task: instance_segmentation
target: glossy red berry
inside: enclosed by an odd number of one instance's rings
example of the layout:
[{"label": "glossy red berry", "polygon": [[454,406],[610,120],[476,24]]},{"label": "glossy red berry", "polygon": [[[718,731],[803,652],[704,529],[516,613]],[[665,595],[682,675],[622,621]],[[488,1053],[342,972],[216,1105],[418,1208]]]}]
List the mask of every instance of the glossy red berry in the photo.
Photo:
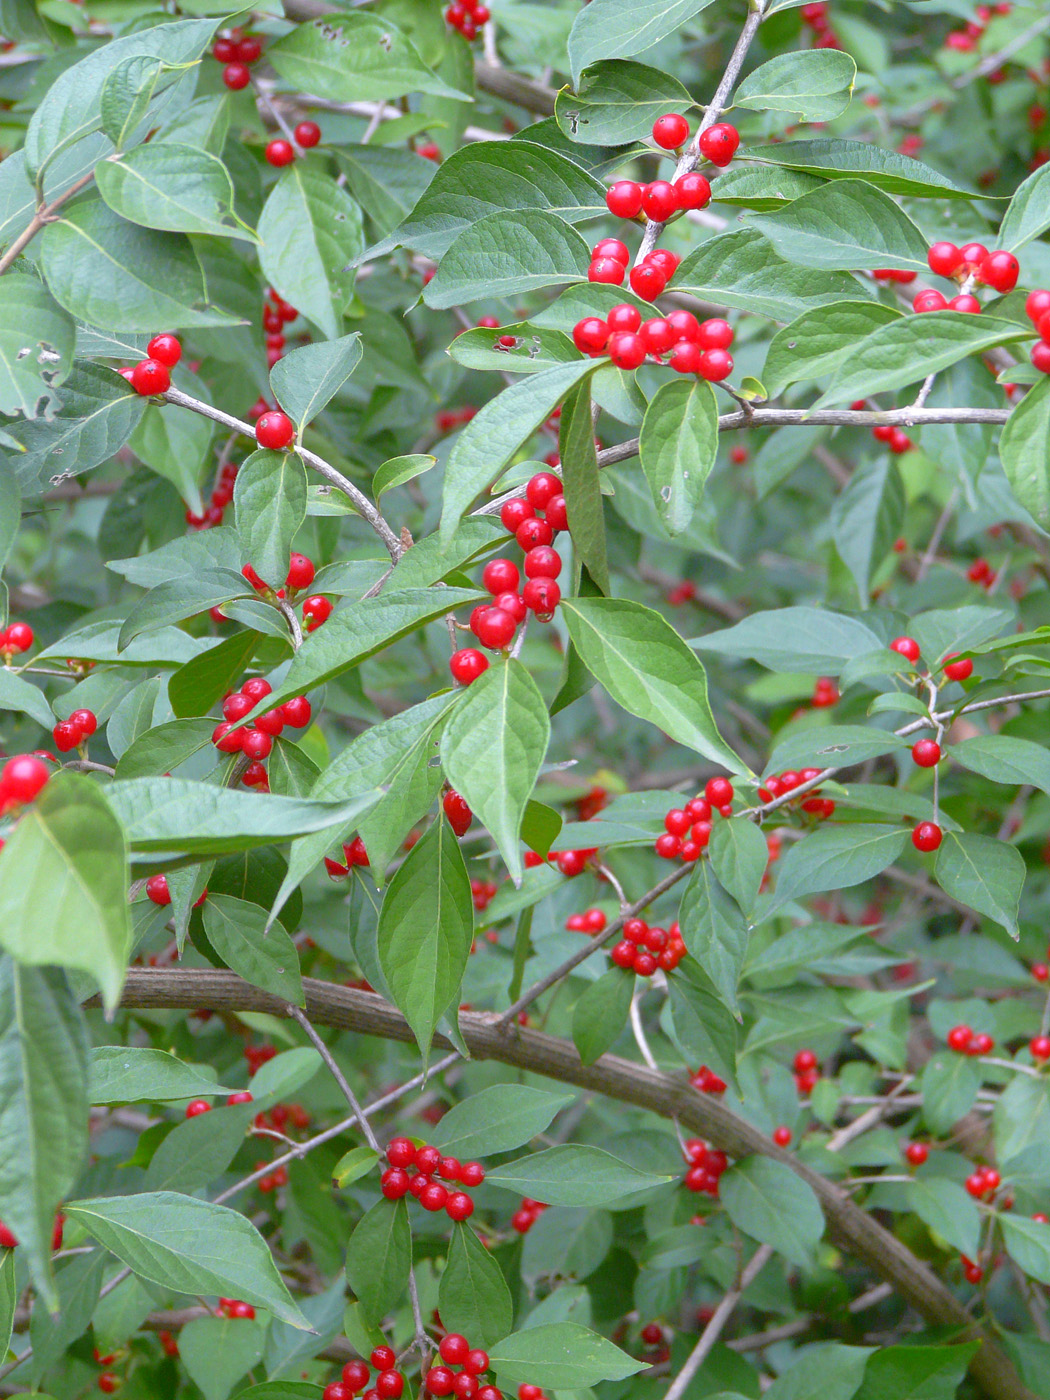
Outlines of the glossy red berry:
[{"label": "glossy red berry", "polygon": [[[526,487],[526,498],[535,510],[544,510],[551,499],[562,492],[562,483],[560,478],[552,472],[541,472],[536,474],[531,478]],[[516,581],[506,587],[517,587]]]},{"label": "glossy red berry", "polygon": [[473,1199],[466,1192],[454,1192],[448,1195],[446,1206],[446,1212],[453,1221],[460,1222],[466,1220],[473,1214],[475,1207]]},{"label": "glossy red berry", "polygon": [[295,127],[294,134],[296,143],[302,148],[307,149],[317,146],[321,139],[321,129],[315,122],[307,120],[300,123]]},{"label": "glossy red berry", "polygon": [[929,1154],[929,1150],[926,1144],[919,1142],[911,1142],[906,1146],[904,1154],[910,1165],[917,1166],[922,1165],[927,1161]]},{"label": "glossy red berry", "polygon": [[735,335],[733,328],[728,322],[719,318],[712,318],[706,320],[699,325],[697,335],[697,342],[703,350],[726,350],[732,345]]},{"label": "glossy red berry", "polygon": [[166,876],[161,873],[147,879],[145,890],[148,900],[159,906],[166,906],[171,904],[171,896]]},{"label": "glossy red berry", "polygon": [[429,1369],[425,1377],[425,1386],[427,1391],[434,1396],[443,1397],[453,1394],[454,1374],[447,1366],[437,1366]]},{"label": "glossy red berry", "polygon": [[682,115],[671,113],[657,118],[653,125],[652,132],[653,140],[657,145],[666,150],[674,150],[681,146],[689,134],[689,124],[686,118]]},{"label": "glossy red berry", "polygon": [[974,1038],[974,1032],[968,1025],[960,1024],[951,1028],[947,1034],[946,1042],[949,1048],[958,1053],[968,1053]]},{"label": "glossy red berry", "polygon": [[284,722],[290,728],[304,728],[311,723],[312,715],[312,709],[310,701],[305,696],[295,697],[283,703],[280,709]]},{"label": "glossy red berry", "polygon": [[978,299],[970,294],[960,294],[948,300],[948,308],[968,314],[978,314],[981,310],[981,305]]},{"label": "glossy red berry", "polygon": [[641,210],[642,204],[643,187],[634,181],[620,181],[613,184],[606,192],[606,204],[611,213],[620,218],[635,218]]},{"label": "glossy red berry", "polygon": [[205,1099],[193,1099],[187,1106],[185,1110],[185,1116],[187,1119],[202,1115],[211,1111],[211,1106]]},{"label": "glossy red berry", "polygon": [[473,1376],[481,1375],[489,1369],[489,1355],[482,1349],[472,1349],[464,1361],[464,1369]]},{"label": "glossy red berry", "polygon": [[465,648],[455,652],[450,659],[449,666],[453,677],[460,685],[469,685],[488,669],[489,663],[483,653],[474,648]]},{"label": "glossy red berry", "polygon": [[514,497],[504,503],[500,511],[500,519],[506,529],[514,535],[525,521],[533,518],[535,514],[534,509],[524,497]]},{"label": "glossy red berry", "polygon": [[1037,1035],[1029,1041],[1029,1050],[1033,1059],[1040,1062],[1045,1062],[1050,1059],[1050,1036],[1044,1035]]},{"label": "glossy red berry", "polygon": [[450,790],[444,794],[442,805],[445,815],[457,836],[462,836],[469,828],[473,819],[473,814],[468,804],[462,796],[454,790]]},{"label": "glossy red berry", "polygon": [[918,293],[913,300],[913,310],[918,314],[932,313],[944,310],[948,305],[947,300],[942,293],[935,289],[926,289]]},{"label": "glossy red berry", "polygon": [[928,264],[932,272],[941,276],[950,277],[962,267],[964,259],[960,249],[951,242],[937,242],[930,247],[927,254]]},{"label": "glossy red berry", "polygon": [[237,43],[235,56],[238,61],[246,65],[250,65],[258,61],[262,53],[262,45],[259,39],[253,36],[248,36]]},{"label": "glossy red berry", "polygon": [[294,425],[289,417],[280,410],[272,410],[260,416],[256,423],[255,433],[257,441],[261,447],[273,450],[281,450],[287,448],[293,442],[295,435]]},{"label": "glossy red berry", "polygon": [[889,649],[894,651],[913,664],[919,660],[920,650],[918,643],[910,637],[903,636],[897,638],[890,642]]},{"label": "glossy red berry", "polygon": [[942,832],[940,827],[932,822],[922,822],[913,829],[912,836],[913,846],[920,852],[928,853],[938,849],[942,840]]},{"label": "glossy red berry", "polygon": [[668,362],[671,368],[678,373],[698,374],[701,366],[703,354],[698,345],[688,340],[681,340],[675,345]]},{"label": "glossy red berry", "polygon": [[616,259],[603,257],[595,259],[590,263],[588,271],[588,281],[618,286],[623,284],[625,273],[625,266]]},{"label": "glossy red berry", "polygon": [[675,332],[668,320],[661,317],[655,317],[645,322],[640,328],[639,333],[648,353],[654,355],[663,355],[676,344],[676,337]]},{"label": "glossy red berry", "polygon": [[61,752],[68,752],[76,747],[81,741],[81,733],[78,727],[67,720],[56,725],[52,730],[53,740],[57,749]]},{"label": "glossy red berry", "polygon": [[772,1135],[773,1141],[779,1146],[785,1148],[790,1145],[792,1138],[792,1133],[789,1127],[782,1125],[775,1128]]},{"label": "glossy red berry", "polygon": [[959,249],[962,262],[967,271],[976,272],[987,257],[988,251],[984,245],[975,242],[964,245]]},{"label": "glossy red berry", "polygon": [[24,622],[13,622],[0,636],[0,651],[9,651],[13,653],[18,653],[26,651],[33,645],[34,635],[32,627]]},{"label": "glossy red berry", "polygon": [[725,777],[714,777],[706,783],[704,791],[705,800],[714,807],[720,807],[732,802],[734,797],[734,790],[731,782]]},{"label": "glossy red berry", "polygon": [[416,1158],[416,1146],[406,1137],[400,1136],[391,1139],[386,1150],[387,1159],[391,1166],[402,1168],[414,1165]]},{"label": "glossy red berry", "polygon": [[1034,368],[1043,373],[1050,374],[1050,342],[1041,339],[1032,348],[1030,352],[1030,360]]},{"label": "glossy red berry", "polygon": [[988,254],[978,268],[978,280],[1003,294],[1010,292],[1016,287],[1020,270],[1019,262],[1013,254],[1003,249]]},{"label": "glossy red berry", "polygon": [[239,62],[230,62],[224,69],[222,77],[226,87],[232,91],[238,91],[247,87],[251,80],[250,72],[247,66]]},{"label": "glossy red berry", "polygon": [[627,246],[622,240],[614,238],[606,238],[599,241],[594,247],[591,254],[592,258],[603,257],[611,257],[621,262],[626,266],[630,259],[630,254]]},{"label": "glossy red berry", "polygon": [[713,382],[720,382],[727,378],[732,372],[734,365],[733,357],[725,349],[710,349],[703,351],[699,368],[699,374],[706,380]]},{"label": "glossy red berry", "polygon": [[608,352],[613,364],[624,370],[632,370],[637,368],[644,362],[647,352],[645,344],[641,336],[633,332],[619,332],[611,335],[608,344]]},{"label": "glossy red berry", "polygon": [[642,207],[648,218],[657,222],[665,222],[679,209],[678,194],[673,184],[665,180],[656,180],[648,186],[643,196]]},{"label": "glossy red berry", "polygon": [[290,165],[295,159],[295,150],[291,143],[285,139],[279,138],[269,142],[265,149],[265,160],[274,167],[282,167]]},{"label": "glossy red berry", "polygon": [[439,1346],[439,1353],[443,1361],[451,1365],[463,1365],[470,1352],[469,1342],[466,1337],[456,1333],[450,1333],[443,1338]]},{"label": "glossy red berry", "polygon": [[549,578],[557,578],[561,572],[562,564],[562,559],[556,550],[549,546],[537,546],[527,553],[524,560],[524,572],[528,578],[544,577]]},{"label": "glossy red berry", "polygon": [[1050,290],[1044,289],[1038,289],[1029,293],[1026,299],[1025,308],[1026,314],[1033,324],[1038,323],[1042,316],[1050,311]]},{"label": "glossy red berry", "polygon": [[642,263],[632,268],[629,279],[631,288],[642,300],[652,301],[662,293],[667,283],[667,279],[662,269],[650,263]]},{"label": "glossy red berry", "polygon": [[583,319],[574,326],[572,334],[575,346],[581,353],[591,356],[596,356],[602,353],[608,340],[610,332],[608,324],[600,318],[592,316]]},{"label": "glossy red berry", "polygon": [[353,1394],[361,1390],[367,1385],[370,1378],[370,1368],[364,1361],[357,1359],[347,1362],[342,1369],[342,1381],[350,1387]]},{"label": "glossy red berry", "polygon": [[[947,658],[943,667],[946,679],[954,681],[961,681],[969,678],[973,671],[973,661],[969,658],[953,661]],[[951,656],[956,655],[952,652]]]},{"label": "glossy red berry", "polygon": [[147,348],[147,355],[154,360],[170,368],[178,363],[182,354],[182,346],[176,335],[165,333],[153,337],[149,342]]},{"label": "glossy red berry", "polygon": [[565,498],[562,493],[550,499],[545,508],[545,519],[554,531],[569,529]]},{"label": "glossy red berry", "polygon": [[711,186],[706,177],[698,172],[691,172],[673,181],[679,207],[685,210],[701,209],[707,206],[711,198]]},{"label": "glossy red berry", "polygon": [[739,134],[733,126],[727,123],[717,123],[701,134],[698,144],[701,154],[714,164],[722,168],[729,164],[739,145]]},{"label": "glossy red berry", "polygon": [[373,1368],[378,1371],[385,1371],[393,1368],[396,1363],[396,1357],[392,1347],[382,1345],[374,1348],[370,1355],[370,1361]]},{"label": "glossy red berry", "polygon": [[516,531],[515,538],[523,550],[530,551],[536,547],[550,545],[553,539],[553,527],[549,521],[533,516],[523,521]]},{"label": "glossy red berry", "polygon": [[97,731],[97,716],[89,709],[76,709],[69,715],[69,722],[77,728],[84,737],[89,737]]},{"label": "glossy red berry", "polygon": [[555,612],[561,597],[560,587],[554,578],[537,577],[528,579],[523,589],[522,596],[525,606],[540,618],[548,618]]},{"label": "glossy red berry", "polygon": [[307,623],[308,630],[312,630],[323,623],[331,614],[333,607],[331,601],[322,595],[312,595],[303,602],[303,615]]},{"label": "glossy red berry", "polygon": [[302,554],[293,552],[290,556],[289,568],[286,578],[286,588],[298,590],[309,587],[315,576],[315,567],[311,560]]},{"label": "glossy red berry", "polygon": [[32,755],[21,755],[8,760],[0,773],[0,809],[8,802],[27,803],[33,801],[49,780],[51,770],[43,760]]},{"label": "glossy red berry", "polygon": [[934,767],[941,759],[941,750],[939,745],[935,740],[923,739],[916,742],[911,751],[912,760],[918,767],[929,768]]},{"label": "glossy red berry", "polygon": [[133,388],[141,395],[148,396],[163,394],[170,388],[170,368],[156,359],[147,358],[140,361],[132,367],[130,381]]}]

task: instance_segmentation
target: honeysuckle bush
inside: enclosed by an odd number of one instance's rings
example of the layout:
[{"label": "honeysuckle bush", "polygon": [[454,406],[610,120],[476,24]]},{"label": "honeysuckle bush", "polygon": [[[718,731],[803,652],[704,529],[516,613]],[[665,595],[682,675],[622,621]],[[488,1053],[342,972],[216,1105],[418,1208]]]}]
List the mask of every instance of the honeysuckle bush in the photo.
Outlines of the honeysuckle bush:
[{"label": "honeysuckle bush", "polygon": [[1048,966],[1050,530],[1050,17],[1041,3],[684,0],[286,2],[234,14],[216,3],[0,3],[0,658],[0,1387],[4,1393],[328,1400],[747,1397],[883,1400],[1050,1397],[1050,970]]}]

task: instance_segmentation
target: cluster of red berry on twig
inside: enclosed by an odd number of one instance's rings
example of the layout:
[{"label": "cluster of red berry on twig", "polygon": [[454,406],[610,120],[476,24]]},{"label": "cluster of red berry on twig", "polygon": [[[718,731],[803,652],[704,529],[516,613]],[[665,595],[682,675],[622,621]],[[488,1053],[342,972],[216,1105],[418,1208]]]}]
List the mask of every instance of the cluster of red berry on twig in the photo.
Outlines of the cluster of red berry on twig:
[{"label": "cluster of red berry on twig", "polygon": [[250,81],[250,68],[262,56],[262,42],[254,35],[245,36],[242,29],[234,28],[228,34],[217,37],[212,48],[212,56],[223,65],[223,82],[230,91],[238,91],[247,87]]},{"label": "cluster of red berry on twig", "polygon": [[949,32],[944,41],[945,47],[961,52],[973,51],[994,15],[1003,16],[1010,14],[1013,7],[1009,0],[1002,0],[1003,3],[978,5],[975,12],[975,19],[967,23],[963,28]]},{"label": "cluster of red berry on twig", "polygon": [[[965,288],[984,285],[1002,294],[1012,291],[1017,284],[1020,268],[1017,258],[1007,250],[989,251],[980,243],[967,244],[960,248],[951,242],[937,242],[929,248],[927,256],[928,265],[935,274],[955,281]],[[965,290],[948,300],[939,290],[928,288],[918,293],[912,302],[915,313],[928,313],[951,309],[966,313],[981,313],[981,303],[969,290]]]},{"label": "cluster of red berry on twig", "polygon": [[828,6],[825,0],[815,0],[800,7],[800,14],[804,24],[812,31],[814,36],[813,47],[839,49],[841,45],[831,26],[828,14]]},{"label": "cluster of red berry on twig", "polygon": [[673,971],[687,954],[677,920],[667,929],[649,925],[641,919],[634,918],[626,921],[623,928],[623,938],[610,950],[610,958],[615,965],[643,977],[652,977],[658,970]]},{"label": "cluster of red berry on twig", "polygon": [[711,382],[721,382],[732,372],[734,363],[729,351],[735,335],[729,323],[718,317],[701,322],[689,310],[681,309],[644,321],[638,308],[628,302],[611,309],[605,319],[595,316],[583,318],[573,328],[573,340],[578,350],[591,357],[607,355],[617,367],[626,370],[636,369],[649,358],[680,373],[694,374]]},{"label": "cluster of red berry on twig", "polygon": [[[405,1385],[405,1377],[396,1367],[396,1357],[393,1349],[385,1345],[379,1345],[370,1353],[370,1364],[362,1360],[354,1359],[344,1364],[339,1381],[332,1382],[324,1388],[322,1400],[350,1400],[363,1391],[363,1400],[398,1400],[403,1393]],[[372,1369],[377,1373],[370,1386]]]},{"label": "cluster of red berry on twig", "polygon": [[445,1211],[453,1221],[464,1221],[474,1213],[474,1200],[465,1190],[449,1189],[442,1181],[474,1189],[484,1181],[484,1169],[479,1162],[460,1163],[455,1157],[442,1155],[438,1148],[427,1144],[418,1146],[406,1137],[396,1137],[389,1143],[386,1154],[390,1166],[382,1173],[380,1186],[383,1194],[388,1200],[398,1200],[411,1192],[427,1212]]},{"label": "cluster of red berry on twig", "polygon": [[489,7],[478,0],[454,0],[444,11],[445,19],[449,26],[456,30],[469,42],[475,39],[480,29],[492,17]]},{"label": "cluster of red berry on twig", "polygon": [[800,1095],[804,1097],[809,1095],[815,1087],[819,1077],[819,1062],[814,1051],[807,1049],[801,1049],[794,1055],[792,1064],[797,1090]]},{"label": "cluster of red berry on twig", "polygon": [[[768,802],[792,792],[796,788],[818,777],[822,770],[810,767],[798,771],[788,770],[766,777],[758,794],[762,802]],[[802,811],[820,820],[826,820],[835,813],[835,801],[821,797],[819,787],[808,791],[797,800]]]},{"label": "cluster of red berry on twig", "polygon": [[957,1053],[973,1057],[979,1057],[989,1055],[995,1047],[994,1038],[986,1032],[975,1032],[969,1025],[959,1024],[949,1029],[946,1039],[947,1047]]},{"label": "cluster of red berry on twig", "polygon": [[690,1082],[697,1091],[708,1094],[721,1094],[725,1092],[728,1086],[724,1080],[706,1065],[701,1065],[695,1073],[690,1076]]},{"label": "cluster of red berry on twig", "polygon": [[697,1137],[686,1140],[684,1151],[688,1166],[682,1183],[689,1191],[717,1198],[719,1194],[720,1179],[729,1166],[727,1155]]},{"label": "cluster of red berry on twig", "polygon": [[271,139],[267,144],[264,152],[266,161],[272,166],[279,168],[287,166],[293,163],[301,151],[317,146],[321,139],[321,129],[313,120],[304,120],[296,125],[293,132],[294,142],[282,137]]},{"label": "cluster of red berry on twig", "polygon": [[[424,1377],[424,1386],[427,1393],[439,1397],[451,1396],[458,1400],[502,1400],[501,1392],[494,1386],[481,1384],[479,1378],[489,1370],[489,1356],[483,1349],[472,1348],[463,1334],[449,1333],[441,1341],[438,1348],[440,1364],[430,1367]],[[451,1369],[458,1366],[458,1372]]]},{"label": "cluster of red berry on twig", "polygon": [[61,752],[67,752],[84,745],[87,739],[96,732],[98,724],[97,717],[90,709],[80,708],[71,712],[67,719],[58,723],[51,731],[56,748]]},{"label": "cluster of red berry on twig", "polygon": [[694,798],[682,808],[671,808],[664,817],[665,832],[656,839],[654,847],[657,855],[669,860],[679,858],[686,862],[692,862],[699,858],[711,839],[713,815],[716,810],[723,816],[731,816],[734,791],[729,779],[717,777],[707,781],[703,798]]},{"label": "cluster of red berry on twig", "polygon": [[182,344],[174,334],[163,333],[155,336],[147,343],[147,357],[139,361],[134,366],[121,368],[119,372],[139,395],[152,396],[166,393],[171,385],[171,371],[182,357]]},{"label": "cluster of red berry on twig", "polygon": [[268,791],[268,777],[263,761],[271,754],[274,738],[282,733],[285,727],[300,729],[306,727],[312,720],[312,708],[307,697],[294,697],[280,705],[257,716],[250,724],[237,729],[233,727],[273,690],[270,683],[261,677],[253,677],[244,683],[240,690],[228,695],[223,702],[224,719],[213,730],[211,743],[222,753],[243,753],[250,761],[241,778],[245,785]]},{"label": "cluster of red berry on twig", "polygon": [[369,867],[369,860],[362,837],[358,836],[342,847],[345,864],[325,856],[324,862],[327,873],[334,879],[345,879],[349,874],[350,867],[358,866]]},{"label": "cluster of red berry on twig", "polygon": [[512,1229],[519,1234],[527,1234],[541,1214],[549,1208],[546,1204],[527,1197],[522,1199],[520,1206],[513,1215],[511,1221]]}]

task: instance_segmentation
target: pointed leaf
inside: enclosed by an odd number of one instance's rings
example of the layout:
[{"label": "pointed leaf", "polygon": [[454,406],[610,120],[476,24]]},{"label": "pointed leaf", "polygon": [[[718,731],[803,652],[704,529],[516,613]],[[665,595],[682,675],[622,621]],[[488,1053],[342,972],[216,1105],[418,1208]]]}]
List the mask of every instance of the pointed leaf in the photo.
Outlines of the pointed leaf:
[{"label": "pointed leaf", "polygon": [[205,930],[213,949],[229,968],[251,984],[300,1006],[305,1005],[297,950],[290,937],[278,921],[268,927],[266,911],[254,904],[227,895],[209,894],[202,911]]},{"label": "pointed leaf", "polygon": [[927,272],[927,243],[920,230],[893,199],[864,180],[835,180],[797,199],[777,213],[748,215],[748,222],[769,238],[779,255],[805,267],[848,270],[888,267]]},{"label": "pointed leaf", "polygon": [[337,340],[300,346],[284,354],[270,370],[270,384],[278,403],[294,422],[297,434],[322,411],[358,366],[362,355],[361,335],[356,332]]},{"label": "pointed leaf", "polygon": [[739,1017],[737,985],[746,954],[749,930],[747,922],[739,906],[720,884],[707,860],[699,860],[696,864],[682,900],[679,916],[682,937],[690,953],[701,964],[726,1006]]},{"label": "pointed leaf", "polygon": [[223,162],[205,150],[167,141],[140,145],[118,157],[100,161],[95,170],[96,183],[103,200],[117,214],[135,224],[151,229],[221,237],[254,238],[253,234],[234,216],[234,184]]},{"label": "pointed leaf", "polygon": [[547,1130],[557,1113],[574,1100],[574,1093],[554,1093],[522,1085],[500,1084],[484,1089],[453,1106],[431,1132],[430,1139],[445,1155],[467,1160],[479,1155],[495,1155],[521,1146]]},{"label": "pointed leaf", "polygon": [[697,378],[691,382],[680,380],[663,385],[648,403],[639,438],[639,457],[651,490],[655,506],[669,534],[676,535],[689,526],[718,451],[718,413],[714,390],[708,382]]},{"label": "pointed leaf", "polygon": [[720,1198],[730,1219],[741,1231],[762,1243],[770,1245],[792,1263],[804,1266],[812,1260],[814,1250],[824,1232],[824,1216],[813,1189],[784,1164],[769,1158],[755,1155],[741,1159],[722,1176],[720,1184]]},{"label": "pointed leaf", "polygon": [[412,1242],[405,1199],[394,1201],[383,1199],[369,1210],[354,1229],[349,1242],[346,1261],[347,1279],[368,1318],[378,1324],[390,1309],[400,1301],[407,1285],[412,1255]]},{"label": "pointed leaf", "polygon": [[938,851],[935,866],[935,876],[942,889],[953,898],[1002,925],[1013,938],[1019,937],[1017,919],[1019,902],[1026,871],[1024,859],[1015,848],[1003,841],[966,832],[947,832]]},{"label": "pointed leaf", "polygon": [[513,1304],[510,1292],[498,1263],[469,1226],[459,1223],[454,1226],[446,1267],[442,1273],[439,1288],[439,1309],[444,1326],[469,1338],[483,1348],[489,1348],[509,1334],[513,1324]]},{"label": "pointed leaf", "polygon": [[275,588],[283,587],[288,571],[292,540],[306,517],[307,481],[305,466],[296,453],[260,450],[253,453],[241,464],[234,487],[235,522],[245,562],[251,564],[261,578]]}]

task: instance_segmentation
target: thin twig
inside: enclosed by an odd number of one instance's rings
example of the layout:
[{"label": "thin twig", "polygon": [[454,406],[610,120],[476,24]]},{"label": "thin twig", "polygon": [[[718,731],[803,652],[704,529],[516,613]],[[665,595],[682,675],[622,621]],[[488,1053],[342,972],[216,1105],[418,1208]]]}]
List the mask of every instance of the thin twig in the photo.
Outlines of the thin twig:
[{"label": "thin twig", "polygon": [[770,1245],[761,1245],[744,1268],[736,1285],[725,1293],[704,1329],[696,1345],[665,1394],[664,1400],[681,1400],[697,1372],[717,1341],[743,1293],[773,1255],[773,1251]]},{"label": "thin twig", "polygon": [[327,1046],[306,1015],[299,1007],[289,1004],[288,1012],[301,1026],[317,1049],[351,1108],[369,1146],[378,1154],[381,1150],[378,1140],[357,1098]]}]

